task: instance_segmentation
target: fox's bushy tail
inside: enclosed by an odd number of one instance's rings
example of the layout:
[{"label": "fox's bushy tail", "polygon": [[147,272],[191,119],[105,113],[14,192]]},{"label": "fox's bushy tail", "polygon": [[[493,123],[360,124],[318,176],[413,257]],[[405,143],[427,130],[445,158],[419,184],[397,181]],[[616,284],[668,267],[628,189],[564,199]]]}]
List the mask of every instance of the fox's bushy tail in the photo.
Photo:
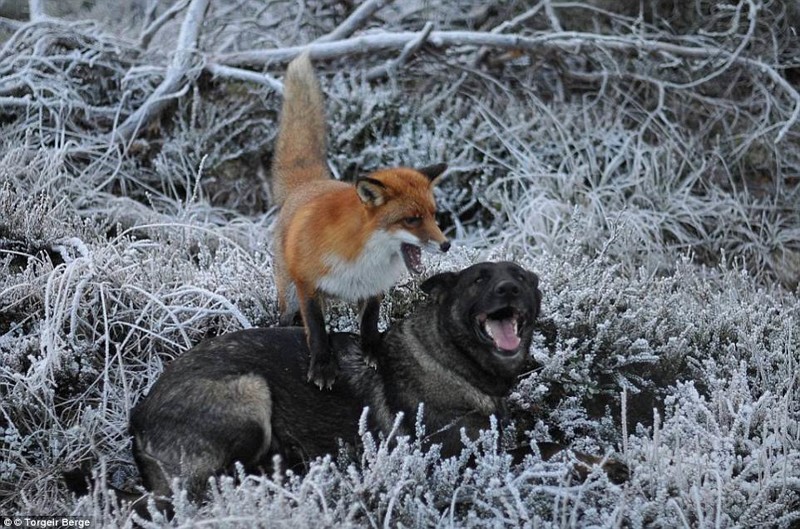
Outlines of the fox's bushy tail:
[{"label": "fox's bushy tail", "polygon": [[330,178],[326,163],[327,137],[323,95],[308,54],[306,51],[289,64],[284,81],[284,96],[272,169],[272,190],[274,204],[281,206],[293,189],[309,181]]}]

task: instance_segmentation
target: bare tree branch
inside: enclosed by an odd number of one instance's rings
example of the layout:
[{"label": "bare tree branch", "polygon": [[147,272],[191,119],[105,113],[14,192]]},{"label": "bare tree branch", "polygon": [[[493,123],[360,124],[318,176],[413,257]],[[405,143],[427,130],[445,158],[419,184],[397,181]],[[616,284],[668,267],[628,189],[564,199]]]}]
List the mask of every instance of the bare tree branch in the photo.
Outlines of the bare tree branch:
[{"label": "bare tree branch", "polygon": [[269,75],[263,73],[259,73],[248,70],[216,64],[208,64],[205,69],[214,76],[243,81],[252,82],[266,86],[281,94],[283,93],[283,85],[281,81]]},{"label": "bare tree branch", "polygon": [[[572,51],[585,45],[601,45],[605,49],[621,51],[635,51],[660,52],[688,58],[704,58],[724,56],[724,50],[687,46],[654,40],[580,32],[569,32],[549,33],[531,37],[511,34],[507,35],[472,31],[435,31],[430,34],[428,42],[437,47],[472,46],[481,46],[528,51],[539,51],[545,48],[557,48]],[[401,48],[418,38],[421,32],[384,32],[359,36],[331,42],[313,43],[307,45],[273,49],[235,52],[213,56],[216,63],[239,66],[250,65],[274,65],[287,63],[307,49],[314,60],[329,60],[351,55],[380,52]]]},{"label": "bare tree branch", "polygon": [[33,101],[33,97],[26,95],[22,97],[0,97],[0,107],[28,107]]},{"label": "bare tree branch", "polygon": [[29,0],[29,6],[30,20],[33,21],[40,20],[47,17],[44,7],[44,0]]},{"label": "bare tree branch", "polygon": [[[150,42],[157,32],[170,20],[176,16],[179,12],[185,8],[189,1],[190,0],[179,0],[159,17],[143,29],[139,43],[140,48],[145,49],[148,47]],[[155,7],[157,4],[153,4]]]},{"label": "bare tree branch", "polygon": [[315,40],[314,43],[319,43],[330,42],[348,37],[363,26],[372,16],[376,12],[394,0],[368,0],[362,4],[333,31]]},{"label": "bare tree branch", "polygon": [[178,38],[176,50],[163,81],[147,99],[142,106],[127,118],[116,130],[111,133],[110,141],[129,142],[143,126],[157,116],[176,95],[180,93],[179,87],[190,72],[201,25],[209,0],[192,0],[182,24]]},{"label": "bare tree branch", "polygon": [[552,5],[551,0],[542,0],[544,6],[545,12],[549,20],[552,27],[555,31],[559,32],[563,31],[560,21],[554,10]]},{"label": "bare tree branch", "polygon": [[16,31],[22,27],[23,23],[16,20],[11,19],[4,17],[0,17],[0,27],[3,26],[13,31]]},{"label": "bare tree branch", "polygon": [[398,69],[426,42],[434,26],[432,22],[428,22],[421,31],[418,38],[406,44],[398,57],[388,63],[374,68],[367,72],[366,77],[370,81],[385,76],[389,73]]},{"label": "bare tree branch", "polygon": [[[436,31],[429,34],[427,42],[437,47],[472,46],[531,51],[553,48],[572,52],[586,46],[594,46],[609,51],[661,54],[669,58],[720,60],[726,61],[725,68],[733,64],[744,65],[766,75],[781,88],[794,103],[794,108],[789,119],[784,122],[775,140],[780,142],[800,118],[800,93],[772,66],[762,61],[751,59],[723,49],[701,45],[692,46],[633,36],[608,35],[571,31],[547,33],[529,37],[519,35],[469,31]],[[329,60],[351,55],[380,52],[404,47],[420,38],[421,32],[398,32],[363,35],[331,42],[316,42],[309,45],[265,50],[255,50],[216,55],[212,61],[224,65],[274,65],[288,62],[303,51],[308,50],[312,59]]]}]

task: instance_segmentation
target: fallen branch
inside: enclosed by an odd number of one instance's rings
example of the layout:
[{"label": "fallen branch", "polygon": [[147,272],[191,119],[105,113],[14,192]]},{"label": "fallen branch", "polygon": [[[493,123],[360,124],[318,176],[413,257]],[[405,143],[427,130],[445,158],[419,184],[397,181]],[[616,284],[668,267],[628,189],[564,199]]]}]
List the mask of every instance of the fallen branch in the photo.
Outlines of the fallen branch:
[{"label": "fallen branch", "polygon": [[238,68],[215,64],[207,64],[205,69],[215,77],[219,77],[256,83],[270,88],[281,94],[283,93],[283,83],[277,79],[269,75]]},{"label": "fallen branch", "polygon": [[23,23],[19,21],[4,17],[0,17],[0,26],[5,27],[10,30],[15,31],[19,30],[22,27]]},{"label": "fallen branch", "polygon": [[[585,45],[601,45],[606,49],[621,51],[658,52],[689,58],[724,57],[726,50],[693,47],[652,40],[577,32],[550,33],[532,37],[469,31],[436,31],[429,35],[428,42],[435,46],[443,48],[458,46],[487,46],[497,48],[530,51],[539,51],[545,48],[555,48],[573,51]],[[214,62],[222,64],[240,66],[261,66],[287,63],[307,49],[313,60],[331,60],[351,55],[372,53],[398,49],[419,38],[421,32],[381,32],[331,42],[313,43],[307,45],[273,49],[234,52],[213,56]]]},{"label": "fallen branch", "polygon": [[321,43],[330,42],[343,39],[350,36],[359,29],[371,18],[373,14],[393,1],[394,0],[368,0],[361,5],[336,28],[331,32],[315,40],[314,43]]},{"label": "fallen branch", "polygon": [[[794,103],[794,108],[790,116],[783,124],[775,140],[779,143],[800,118],[800,94],[774,67],[759,60],[751,59],[726,50],[703,45],[691,46],[632,36],[603,35],[583,32],[556,32],[532,36],[511,35],[470,31],[433,31],[425,41],[437,47],[472,46],[519,50],[532,52],[547,49],[557,49],[572,52],[587,46],[595,46],[604,50],[642,54],[647,53],[663,54],[668,58],[719,60],[727,61],[725,67],[735,64],[743,65],[765,74],[783,90]],[[351,55],[381,52],[402,48],[420,39],[422,32],[403,32],[389,33],[383,32],[330,42],[317,42],[304,46],[296,46],[276,49],[235,52],[213,56],[213,62],[233,66],[266,66],[286,63],[307,49],[313,60],[331,60]]]},{"label": "fallen branch", "polygon": [[145,49],[148,47],[150,42],[157,32],[170,20],[176,16],[179,12],[185,8],[189,1],[190,0],[179,0],[159,17],[143,29],[139,42],[139,47]]},{"label": "fallen branch", "polygon": [[35,21],[40,20],[47,18],[44,8],[44,0],[29,0],[29,16],[31,21]]},{"label": "fallen branch", "polygon": [[421,31],[418,38],[406,44],[398,57],[392,61],[380,66],[374,68],[367,72],[366,77],[368,80],[372,80],[383,77],[394,71],[398,70],[409,58],[412,55],[426,42],[434,26],[432,22],[428,22]]},{"label": "fallen branch", "polygon": [[110,142],[129,142],[143,126],[157,116],[177,94],[185,93],[185,89],[179,88],[190,72],[201,25],[209,0],[192,0],[181,27],[175,53],[168,68],[164,79],[161,83],[140,107],[132,114],[115,130],[110,135]]},{"label": "fallen branch", "polygon": [[560,32],[563,31],[560,21],[558,17],[555,13],[551,0],[542,0],[544,7],[545,12],[547,16],[554,31]]}]

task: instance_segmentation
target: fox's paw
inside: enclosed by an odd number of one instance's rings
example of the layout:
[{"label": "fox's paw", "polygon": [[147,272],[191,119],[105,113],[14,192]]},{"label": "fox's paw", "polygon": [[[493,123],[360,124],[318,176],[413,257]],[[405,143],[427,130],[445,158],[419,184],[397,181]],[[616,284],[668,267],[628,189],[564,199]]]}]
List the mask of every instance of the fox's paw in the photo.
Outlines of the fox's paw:
[{"label": "fox's paw", "polygon": [[308,382],[314,383],[320,390],[325,389],[332,389],[334,383],[338,372],[338,366],[335,361],[329,361],[325,362],[319,363],[312,362],[309,368],[307,378]]},{"label": "fox's paw", "polygon": [[375,369],[377,368],[377,356],[372,352],[365,349],[363,355],[364,360],[368,367]]}]

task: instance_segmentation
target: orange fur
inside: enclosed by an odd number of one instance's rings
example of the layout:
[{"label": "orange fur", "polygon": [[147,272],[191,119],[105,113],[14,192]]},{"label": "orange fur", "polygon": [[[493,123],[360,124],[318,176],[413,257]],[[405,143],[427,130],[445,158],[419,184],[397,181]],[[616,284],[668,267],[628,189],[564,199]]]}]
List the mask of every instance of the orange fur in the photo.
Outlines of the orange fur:
[{"label": "orange fur", "polygon": [[329,272],[323,261],[325,257],[333,255],[352,262],[362,253],[369,237],[379,229],[388,230],[399,229],[403,218],[415,216],[422,217],[423,221],[419,228],[407,229],[423,241],[431,240],[440,243],[446,240],[434,220],[435,204],[431,185],[428,179],[411,169],[401,168],[383,170],[369,175],[374,179],[386,184],[386,203],[375,207],[365,206],[358,197],[354,186],[349,185],[335,188],[312,198],[296,210],[285,232],[284,255],[290,275],[295,281],[302,280],[305,284],[315,285],[318,279]]},{"label": "orange fur", "polygon": [[[336,296],[354,301],[370,299],[382,295],[405,269],[402,244],[420,246],[435,244],[445,251],[450,245],[436,223],[433,188],[444,166],[435,166],[425,173],[404,167],[376,171],[356,185],[330,179],[325,158],[326,133],[322,95],[308,57],[305,53],[293,61],[287,70],[283,105],[273,165],[273,196],[280,207],[274,248],[276,280],[282,324],[290,323],[298,309],[302,312],[310,345],[312,340],[306,310],[307,302],[325,296]],[[333,381],[323,378],[325,385]]]}]

